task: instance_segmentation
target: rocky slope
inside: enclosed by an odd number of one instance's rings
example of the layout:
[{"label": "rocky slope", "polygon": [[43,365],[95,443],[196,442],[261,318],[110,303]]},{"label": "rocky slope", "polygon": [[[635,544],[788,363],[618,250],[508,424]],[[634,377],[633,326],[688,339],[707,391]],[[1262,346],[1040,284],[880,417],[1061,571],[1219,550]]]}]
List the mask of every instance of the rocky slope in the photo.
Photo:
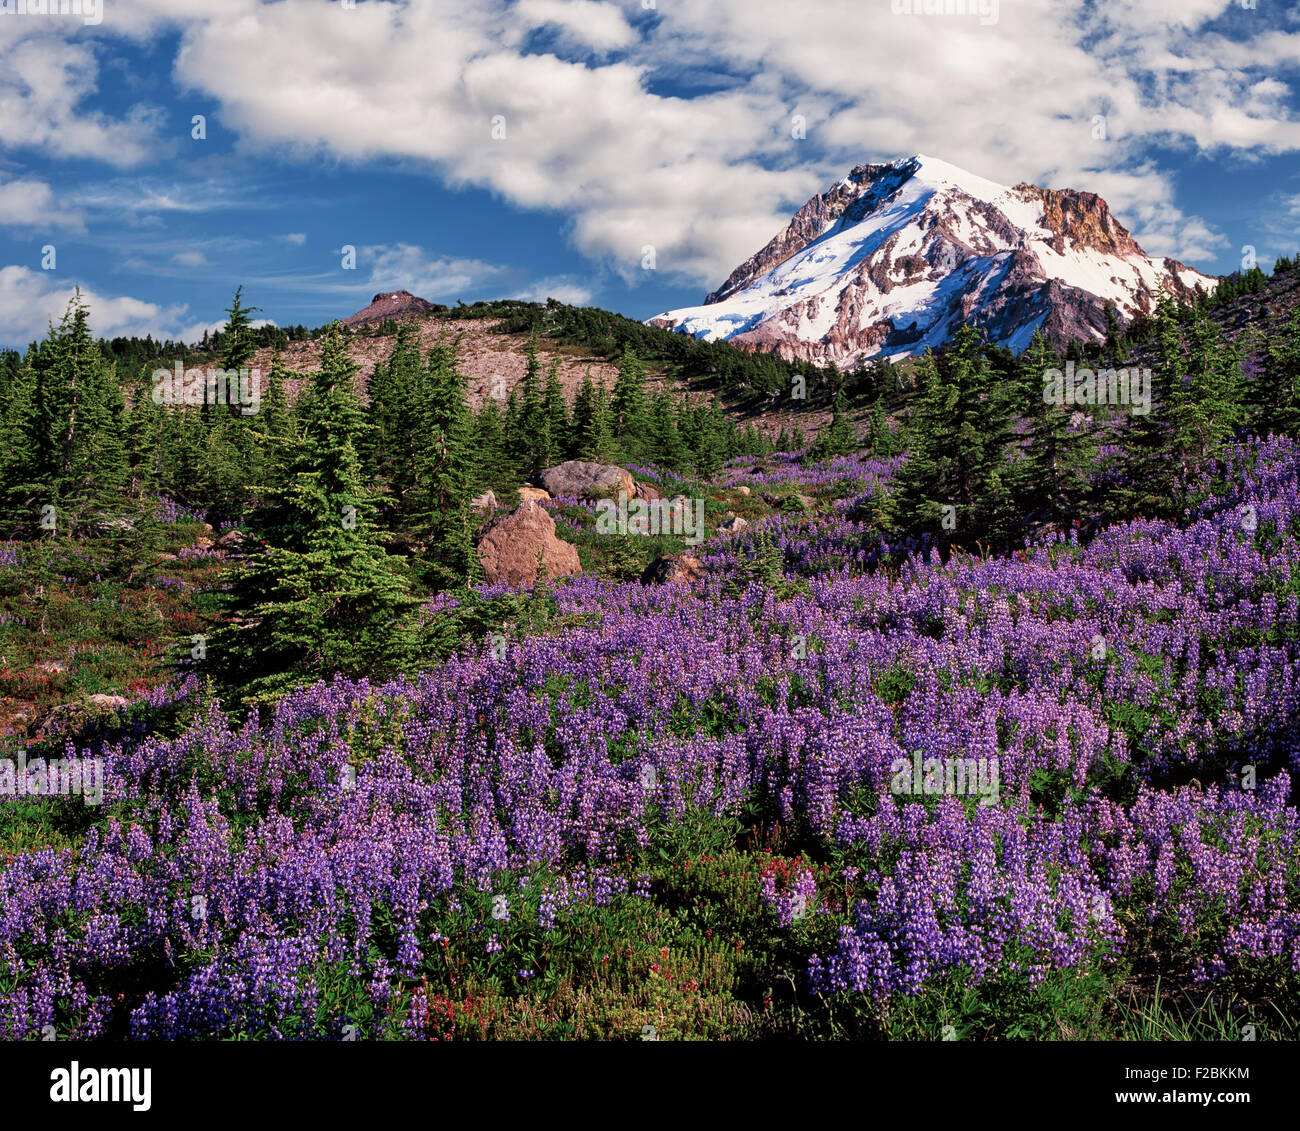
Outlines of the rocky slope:
[{"label": "rocky slope", "polygon": [[962,322],[982,327],[992,339],[1018,352],[1040,328],[1060,346],[1071,339],[1100,340],[1105,334],[1107,304],[1115,307],[1122,321],[1151,312],[1162,286],[1177,297],[1190,298],[1198,287],[1211,290],[1216,280],[1174,260],[1148,257],[1096,194],[1028,185],[1003,186],[920,154],[885,165],[863,165],[799,209],[788,225],[697,307],[668,312],[650,320],[650,324],[785,356],[851,368],[873,355],[908,356],[942,344]]}]

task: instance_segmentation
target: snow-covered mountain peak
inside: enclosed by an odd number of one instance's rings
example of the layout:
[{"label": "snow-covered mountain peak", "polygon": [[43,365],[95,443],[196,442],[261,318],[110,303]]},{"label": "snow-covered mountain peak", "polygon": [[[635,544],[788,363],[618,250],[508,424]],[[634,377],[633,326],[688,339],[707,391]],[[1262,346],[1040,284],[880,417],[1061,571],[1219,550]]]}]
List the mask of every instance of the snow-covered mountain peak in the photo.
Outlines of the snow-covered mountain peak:
[{"label": "snow-covered mountain peak", "polygon": [[1123,321],[1151,311],[1162,287],[1183,298],[1216,281],[1173,260],[1149,258],[1096,194],[1022,184],[1006,187],[937,158],[919,154],[882,165],[861,165],[799,209],[788,225],[705,299],[704,305],[659,315],[650,323],[711,339],[724,338],[755,349],[773,349],[784,356],[850,367],[874,355],[911,355],[942,344],[962,322],[971,322],[1014,350],[1023,349],[1038,328],[1060,343],[1072,338],[1097,339],[1104,335],[1108,304]]}]

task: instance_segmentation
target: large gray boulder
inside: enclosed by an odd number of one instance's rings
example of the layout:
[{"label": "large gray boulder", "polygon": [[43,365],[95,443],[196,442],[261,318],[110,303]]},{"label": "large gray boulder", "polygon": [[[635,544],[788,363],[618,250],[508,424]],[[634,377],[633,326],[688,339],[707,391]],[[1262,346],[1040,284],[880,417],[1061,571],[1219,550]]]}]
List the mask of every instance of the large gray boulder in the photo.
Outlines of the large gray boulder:
[{"label": "large gray boulder", "polygon": [[620,467],[583,461],[572,460],[542,471],[539,480],[552,497],[563,496],[594,499],[615,498],[623,491],[630,499],[636,492],[635,482],[629,472]]}]

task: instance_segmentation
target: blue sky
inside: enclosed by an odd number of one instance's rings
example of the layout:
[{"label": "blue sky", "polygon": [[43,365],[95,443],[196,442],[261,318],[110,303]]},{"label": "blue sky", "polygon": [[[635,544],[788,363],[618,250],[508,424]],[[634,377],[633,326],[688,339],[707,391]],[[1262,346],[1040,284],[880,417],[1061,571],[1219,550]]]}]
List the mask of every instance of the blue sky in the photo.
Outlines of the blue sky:
[{"label": "blue sky", "polygon": [[[1174,256],[1211,274],[1235,270],[1250,245],[1262,264],[1300,249],[1300,5],[1278,0],[1002,0],[943,15],[901,0],[410,0],[86,0],[80,16],[16,12],[21,0],[0,0],[0,343],[21,346],[40,334],[77,285],[90,295],[96,332],[194,338],[219,323],[235,286],[273,322],[314,326],[362,308],[376,291],[404,287],[435,302],[548,295],[644,317],[697,302],[779,229],[793,210],[858,164],[924,152],[1008,185],[1023,181],[1099,192],[1149,253]],[[192,137],[195,114],[206,117],[206,137]],[[356,248],[355,269],[343,267],[344,246]]]}]

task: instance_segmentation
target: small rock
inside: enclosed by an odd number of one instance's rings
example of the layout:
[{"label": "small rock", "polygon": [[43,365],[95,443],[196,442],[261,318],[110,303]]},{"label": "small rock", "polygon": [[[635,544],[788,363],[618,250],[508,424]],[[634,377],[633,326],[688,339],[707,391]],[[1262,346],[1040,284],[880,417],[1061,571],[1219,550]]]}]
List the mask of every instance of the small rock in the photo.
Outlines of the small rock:
[{"label": "small rock", "polygon": [[748,498],[751,494],[750,487],[742,485],[735,488],[737,494]]},{"label": "small rock", "polygon": [[750,525],[744,518],[732,515],[719,524],[718,531],[722,533],[736,533],[744,530]]},{"label": "small rock", "polygon": [[662,494],[658,488],[654,485],[643,481],[636,482],[636,491],[637,497],[649,501],[657,500],[662,498]]},{"label": "small rock", "polygon": [[84,708],[77,704],[71,703],[64,703],[56,706],[47,714],[38,727],[36,732],[38,736],[49,736],[66,728],[85,718]]},{"label": "small rock", "polygon": [[247,538],[242,531],[232,528],[218,538],[215,544],[218,548],[225,549],[238,549],[242,548]]},{"label": "small rock", "polygon": [[521,486],[518,491],[521,503],[531,501],[536,502],[550,500],[551,496],[549,492],[544,489],[525,486]]},{"label": "small rock", "polygon": [[642,584],[666,584],[694,582],[705,575],[706,569],[698,558],[686,553],[680,553],[659,557],[648,566],[641,577]]},{"label": "small rock", "polygon": [[490,489],[472,500],[470,505],[473,510],[484,512],[491,512],[496,510],[498,504],[494,492]]},{"label": "small rock", "polygon": [[97,708],[108,710],[117,710],[129,706],[130,700],[122,696],[106,694],[94,694],[89,696],[89,702]]}]

